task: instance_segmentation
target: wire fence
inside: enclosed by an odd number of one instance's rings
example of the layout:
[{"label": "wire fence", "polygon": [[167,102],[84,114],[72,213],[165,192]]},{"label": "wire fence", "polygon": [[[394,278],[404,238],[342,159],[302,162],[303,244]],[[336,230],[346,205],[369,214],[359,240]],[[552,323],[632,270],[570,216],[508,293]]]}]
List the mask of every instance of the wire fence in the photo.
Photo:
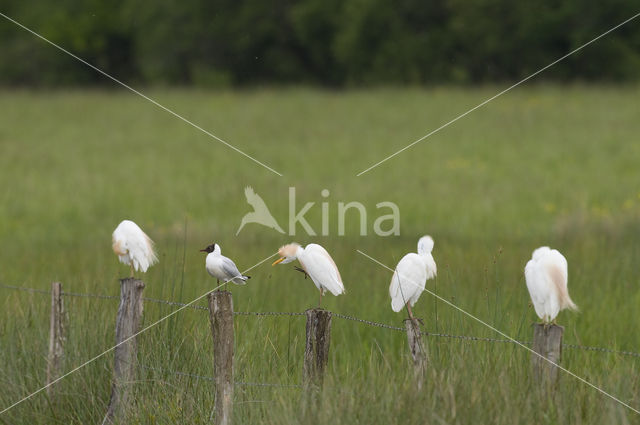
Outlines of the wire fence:
[{"label": "wire fence", "polygon": [[[421,331],[422,335],[429,337],[452,339],[466,341],[495,343],[533,345],[531,341],[525,341],[506,339],[500,339],[467,335],[459,335],[443,333],[434,333],[426,331]],[[618,350],[606,347],[562,343],[563,348],[619,355],[631,357],[640,358],[640,352],[624,350]],[[332,317],[364,324],[368,326],[382,328],[382,329],[405,332],[405,328],[395,326],[339,313],[332,312]],[[253,312],[234,311],[233,315],[242,316],[305,316],[305,312],[277,312],[273,311]],[[153,303],[183,307],[187,306],[191,309],[196,310],[208,311],[208,307],[189,305],[185,303],[154,298],[146,298],[145,296],[144,301]],[[79,293],[62,291],[60,295],[71,297],[106,299],[120,300],[120,296],[89,293]],[[0,284],[1,288],[41,294],[51,294],[50,290],[31,288],[4,284]],[[276,386],[281,384],[270,384],[254,383],[255,385]],[[173,374],[189,376],[193,375],[182,372],[176,372]],[[191,377],[209,378],[214,379],[210,377],[202,377],[198,375],[194,375]],[[244,383],[249,386],[252,383]]]}]

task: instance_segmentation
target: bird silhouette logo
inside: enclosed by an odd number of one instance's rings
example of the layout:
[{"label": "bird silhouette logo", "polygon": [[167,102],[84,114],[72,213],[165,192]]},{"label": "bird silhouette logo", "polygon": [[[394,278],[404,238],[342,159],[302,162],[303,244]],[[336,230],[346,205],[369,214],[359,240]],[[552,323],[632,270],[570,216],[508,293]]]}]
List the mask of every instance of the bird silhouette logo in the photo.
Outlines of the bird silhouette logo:
[{"label": "bird silhouette logo", "polygon": [[270,212],[262,198],[257,194],[255,192],[252,187],[249,186],[245,188],[245,194],[248,204],[252,206],[254,211],[245,214],[241,221],[240,226],[236,233],[237,236],[244,226],[249,223],[256,223],[274,229],[281,233],[285,233]]}]

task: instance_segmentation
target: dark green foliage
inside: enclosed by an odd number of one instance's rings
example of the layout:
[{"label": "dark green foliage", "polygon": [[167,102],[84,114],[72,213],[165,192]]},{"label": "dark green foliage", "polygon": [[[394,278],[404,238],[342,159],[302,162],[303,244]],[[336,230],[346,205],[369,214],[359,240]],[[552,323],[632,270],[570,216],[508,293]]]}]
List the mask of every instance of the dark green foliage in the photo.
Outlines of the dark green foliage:
[{"label": "dark green foliage", "polygon": [[[264,83],[309,83],[333,86],[383,84],[467,83],[511,81],[523,78],[637,13],[640,2],[618,0],[608,2],[564,0],[559,2],[512,2],[504,0],[434,0],[430,1],[408,0],[397,2],[382,0],[276,0],[271,2],[215,0],[159,0],[151,4],[122,0],[61,1],[54,4],[42,1],[21,2],[8,0],[3,12],[93,64],[123,80],[151,84],[170,84],[210,86],[242,85]],[[107,82],[104,77],[61,53],[7,20],[0,21],[0,83],[7,85],[100,84]],[[542,78],[553,80],[635,80],[640,73],[640,22],[633,21],[546,72]]]}]

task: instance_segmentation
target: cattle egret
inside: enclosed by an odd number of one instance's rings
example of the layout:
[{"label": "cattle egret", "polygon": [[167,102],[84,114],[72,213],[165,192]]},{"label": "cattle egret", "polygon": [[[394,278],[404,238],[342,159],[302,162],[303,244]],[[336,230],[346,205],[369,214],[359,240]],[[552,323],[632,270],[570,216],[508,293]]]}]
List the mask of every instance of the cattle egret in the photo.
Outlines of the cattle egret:
[{"label": "cattle egret", "polygon": [[532,258],[526,265],[524,271],[526,283],[537,315],[546,324],[552,323],[561,310],[568,308],[575,311],[577,307],[570,298],[567,285],[568,279],[568,270],[567,261],[563,255],[558,251],[545,246],[537,249],[533,251]]},{"label": "cattle egret", "polygon": [[137,224],[129,220],[123,220],[116,228],[112,235],[112,248],[115,254],[119,256],[119,262],[129,265],[131,269],[131,277],[134,277],[134,270],[139,271],[146,272],[149,267],[158,261],[154,248],[154,243],[141,229]]},{"label": "cattle egret", "polygon": [[250,277],[242,275],[235,264],[232,260],[222,255],[220,246],[214,243],[199,251],[208,253],[205,264],[207,270],[210,275],[216,278],[218,283],[222,280],[225,284],[230,281],[238,285],[244,285]]},{"label": "cattle egret", "polygon": [[411,308],[417,301],[425,288],[426,281],[435,277],[437,273],[437,267],[431,252],[434,245],[433,239],[429,236],[424,236],[418,240],[417,249],[417,253],[408,253],[399,261],[394,272],[389,288],[389,292],[391,299],[391,307],[394,312],[399,312],[406,305],[409,316],[412,320],[414,319]]},{"label": "cattle egret", "polygon": [[320,290],[319,307],[321,303],[322,297],[327,290],[336,296],[344,293],[345,289],[338,269],[335,263],[327,251],[321,246],[317,244],[309,244],[304,248],[296,243],[291,243],[283,246],[277,251],[281,258],[274,262],[272,267],[280,263],[285,264],[298,259],[306,276],[310,276],[315,285]]}]

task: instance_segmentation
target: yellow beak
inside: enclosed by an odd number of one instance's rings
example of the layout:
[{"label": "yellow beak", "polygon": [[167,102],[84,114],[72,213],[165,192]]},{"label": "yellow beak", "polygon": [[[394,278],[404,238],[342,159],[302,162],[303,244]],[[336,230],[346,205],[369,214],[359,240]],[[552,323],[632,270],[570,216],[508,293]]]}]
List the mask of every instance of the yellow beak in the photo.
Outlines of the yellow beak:
[{"label": "yellow beak", "polygon": [[279,259],[272,263],[272,266],[274,266],[280,263],[285,260],[285,257],[283,257]]}]

